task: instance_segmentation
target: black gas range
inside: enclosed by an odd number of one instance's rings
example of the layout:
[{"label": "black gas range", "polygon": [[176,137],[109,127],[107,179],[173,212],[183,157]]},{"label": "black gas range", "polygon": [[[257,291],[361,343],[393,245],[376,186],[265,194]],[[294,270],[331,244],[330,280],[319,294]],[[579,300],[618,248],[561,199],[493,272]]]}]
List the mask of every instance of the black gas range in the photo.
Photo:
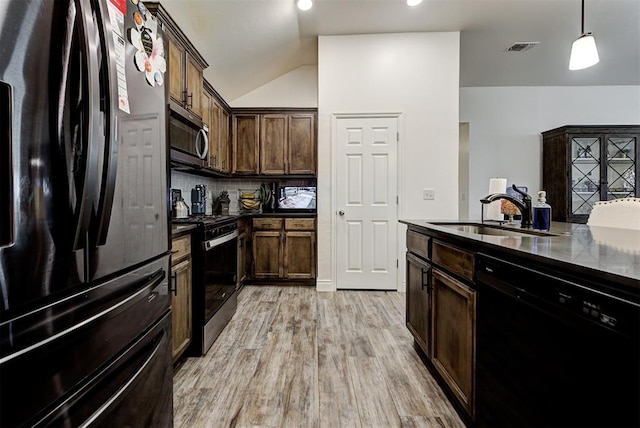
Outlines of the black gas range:
[{"label": "black gas range", "polygon": [[190,355],[204,355],[224,328],[235,312],[237,306],[238,278],[238,243],[237,216],[227,215],[220,216],[194,216],[183,219],[173,219],[174,224],[196,224],[198,227],[192,236],[193,281],[192,286],[192,307],[193,327],[192,344],[190,348]]}]

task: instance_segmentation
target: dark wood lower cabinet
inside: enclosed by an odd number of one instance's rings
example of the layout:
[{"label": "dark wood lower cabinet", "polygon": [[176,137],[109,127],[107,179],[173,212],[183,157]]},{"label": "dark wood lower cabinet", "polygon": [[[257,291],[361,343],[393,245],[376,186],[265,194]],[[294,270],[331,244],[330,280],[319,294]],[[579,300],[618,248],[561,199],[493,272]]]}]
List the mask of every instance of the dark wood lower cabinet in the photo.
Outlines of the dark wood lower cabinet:
[{"label": "dark wood lower cabinet", "polygon": [[431,356],[430,314],[431,308],[431,266],[425,261],[410,253],[406,254],[407,271],[406,275],[407,293],[406,297],[407,301],[406,310],[406,325],[414,337],[415,341],[427,356]]},{"label": "dark wood lower cabinet", "polygon": [[279,230],[268,230],[264,231],[254,231],[252,243],[253,251],[253,277],[256,279],[277,279],[283,276],[282,232]]},{"label": "dark wood lower cabinet", "polygon": [[191,239],[189,235],[172,240],[172,248],[175,252],[172,257],[171,278],[171,285],[170,289],[171,293],[172,325],[172,358],[173,362],[177,361],[187,348],[191,342],[192,336],[192,307],[191,303],[192,287]]},{"label": "dark wood lower cabinet", "polygon": [[284,279],[311,279],[316,277],[315,237],[315,232],[307,231],[286,231],[284,245]]},{"label": "dark wood lower cabinet", "polygon": [[252,279],[259,280],[274,279],[286,281],[291,280],[308,281],[316,278],[316,234],[314,218],[286,218],[265,216],[253,219],[252,249],[253,261]]},{"label": "dark wood lower cabinet", "polygon": [[474,417],[475,345],[476,292],[460,281],[434,268],[432,279],[433,286],[432,319],[433,344],[431,361],[438,372],[470,416]]}]

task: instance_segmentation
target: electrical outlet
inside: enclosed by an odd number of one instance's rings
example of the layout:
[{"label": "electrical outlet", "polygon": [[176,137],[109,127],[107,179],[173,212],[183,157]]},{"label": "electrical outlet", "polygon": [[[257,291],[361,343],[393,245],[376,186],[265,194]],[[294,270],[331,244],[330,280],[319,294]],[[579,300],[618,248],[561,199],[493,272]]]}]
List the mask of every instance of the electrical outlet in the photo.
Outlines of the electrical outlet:
[{"label": "electrical outlet", "polygon": [[426,200],[434,200],[435,198],[435,190],[433,189],[423,189],[423,199]]}]

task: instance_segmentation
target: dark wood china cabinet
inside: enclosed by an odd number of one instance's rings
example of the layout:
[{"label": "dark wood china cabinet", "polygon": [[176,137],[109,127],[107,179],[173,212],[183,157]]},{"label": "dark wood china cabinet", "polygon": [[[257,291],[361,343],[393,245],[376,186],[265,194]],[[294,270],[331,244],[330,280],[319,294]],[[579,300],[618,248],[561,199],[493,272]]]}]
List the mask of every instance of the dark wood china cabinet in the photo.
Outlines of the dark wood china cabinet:
[{"label": "dark wood china cabinet", "polygon": [[552,206],[552,217],[554,221],[586,222],[591,211],[593,204],[597,201],[640,196],[636,178],[640,175],[639,153],[640,125],[617,125],[615,126],[565,126],[543,132],[543,187],[547,192],[547,202]]}]

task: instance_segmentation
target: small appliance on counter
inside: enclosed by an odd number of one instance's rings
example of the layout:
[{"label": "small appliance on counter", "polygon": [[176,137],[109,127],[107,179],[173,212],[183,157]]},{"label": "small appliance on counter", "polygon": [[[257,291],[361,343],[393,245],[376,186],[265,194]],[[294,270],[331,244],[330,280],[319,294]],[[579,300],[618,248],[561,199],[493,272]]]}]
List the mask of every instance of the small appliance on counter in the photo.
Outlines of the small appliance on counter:
[{"label": "small appliance on counter", "polygon": [[171,189],[172,213],[172,219],[184,219],[189,217],[189,208],[187,204],[184,200],[182,196],[182,191],[179,189]]},{"label": "small appliance on counter", "polygon": [[193,215],[205,215],[206,211],[206,198],[207,200],[206,191],[206,185],[196,185],[191,191],[191,197],[192,211],[191,209]]}]

